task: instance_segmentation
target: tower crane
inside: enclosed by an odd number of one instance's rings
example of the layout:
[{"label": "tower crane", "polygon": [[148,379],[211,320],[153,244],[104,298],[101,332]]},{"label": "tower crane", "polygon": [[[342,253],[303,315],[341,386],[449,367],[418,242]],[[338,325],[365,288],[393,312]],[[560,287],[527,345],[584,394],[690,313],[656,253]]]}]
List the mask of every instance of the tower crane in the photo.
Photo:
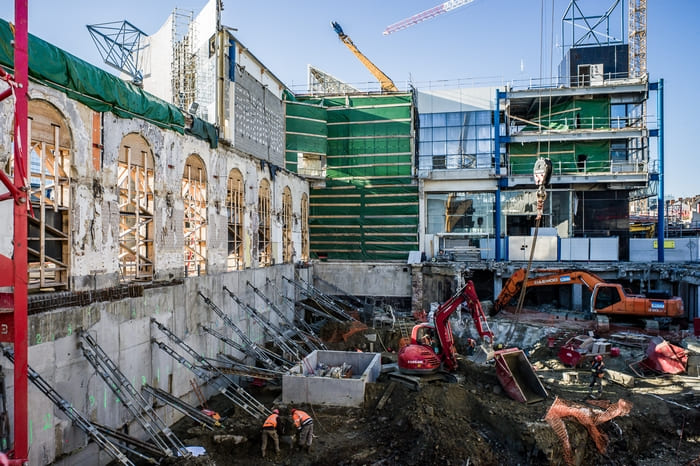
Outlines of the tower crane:
[{"label": "tower crane", "polygon": [[392,33],[409,27],[413,25],[466,5],[474,1],[475,0],[450,0],[443,3],[404,19],[393,24],[387,27],[383,32],[384,35],[388,35]]},{"label": "tower crane", "polygon": [[391,92],[397,92],[398,89],[390,78],[384,73],[361,52],[358,49],[350,38],[343,31],[342,27],[336,22],[332,20],[331,24],[340,39],[355,55],[375,77],[379,81],[382,91]]}]

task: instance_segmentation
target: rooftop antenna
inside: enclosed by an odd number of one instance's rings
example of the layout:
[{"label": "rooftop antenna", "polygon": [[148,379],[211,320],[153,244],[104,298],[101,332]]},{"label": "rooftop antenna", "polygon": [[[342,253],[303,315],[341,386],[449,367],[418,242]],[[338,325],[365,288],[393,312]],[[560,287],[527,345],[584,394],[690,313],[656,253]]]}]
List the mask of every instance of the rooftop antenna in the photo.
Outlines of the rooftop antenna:
[{"label": "rooftop antenna", "polygon": [[146,34],[128,21],[121,21],[87,25],[88,30],[101,56],[105,63],[125,73],[131,77],[134,84],[140,85],[143,80],[143,72],[138,69],[139,53],[144,47],[142,43],[142,38],[148,36]]}]

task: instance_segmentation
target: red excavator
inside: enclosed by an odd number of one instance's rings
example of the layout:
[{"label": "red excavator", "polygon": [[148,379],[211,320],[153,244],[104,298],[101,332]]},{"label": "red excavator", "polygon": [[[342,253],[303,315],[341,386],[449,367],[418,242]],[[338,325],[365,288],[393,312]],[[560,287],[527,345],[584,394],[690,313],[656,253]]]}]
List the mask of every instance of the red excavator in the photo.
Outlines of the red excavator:
[{"label": "red excavator", "polygon": [[[648,319],[661,318],[673,320],[682,320],[685,316],[682,298],[665,293],[656,292],[645,295],[632,293],[620,284],[607,282],[593,273],[579,270],[559,271],[550,271],[539,271],[539,275],[535,275],[527,279],[526,287],[581,284],[591,291],[591,313],[612,316],[623,316]],[[519,269],[508,279],[494,304],[494,308],[496,312],[506,307],[522,288],[526,273],[525,269]]]},{"label": "red excavator", "polygon": [[448,319],[462,304],[470,311],[477,330],[484,343],[492,346],[493,340],[493,335],[488,326],[486,318],[475,290],[474,283],[470,279],[458,292],[444,303],[435,311],[431,321],[420,323],[414,326],[411,333],[411,342],[398,351],[398,365],[400,372],[407,374],[429,374],[434,373],[443,368],[448,371],[453,371],[457,368],[456,351],[451,326]]},{"label": "red excavator", "polygon": [[416,389],[420,389],[421,381],[444,380],[457,379],[449,373],[457,370],[457,356],[449,317],[463,304],[470,312],[482,342],[472,359],[476,363],[494,359],[497,378],[508,395],[515,400],[525,403],[531,403],[543,400],[547,397],[547,393],[523,351],[517,348],[508,348],[493,352],[492,348],[494,335],[489,328],[486,317],[476,293],[473,282],[469,280],[458,292],[439,307],[427,322],[420,323],[414,326],[411,335],[411,343],[399,350],[398,357],[399,374],[393,373],[389,376]]}]

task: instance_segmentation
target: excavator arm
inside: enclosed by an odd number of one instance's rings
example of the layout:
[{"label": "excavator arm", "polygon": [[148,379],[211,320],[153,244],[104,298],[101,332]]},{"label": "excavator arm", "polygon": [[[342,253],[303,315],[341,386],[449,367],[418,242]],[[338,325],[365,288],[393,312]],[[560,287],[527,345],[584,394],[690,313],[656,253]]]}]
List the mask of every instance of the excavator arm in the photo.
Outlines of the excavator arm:
[{"label": "excavator arm", "polygon": [[[542,276],[528,278],[526,285],[528,289],[533,286],[567,285],[582,284],[592,291],[597,284],[605,284],[604,280],[594,274],[583,271],[563,271]],[[506,307],[522,288],[526,274],[526,269],[519,269],[512,274],[505,284],[494,304],[494,308],[496,313]]]},{"label": "excavator arm", "polygon": [[394,84],[392,80],[375,65],[357,48],[353,42],[343,31],[340,25],[336,22],[332,20],[331,24],[341,40],[365,66],[379,82],[382,90],[389,92],[398,92],[398,88]]},{"label": "excavator arm", "polygon": [[454,345],[454,339],[449,321],[449,317],[463,304],[470,311],[478,332],[481,338],[491,343],[493,342],[493,334],[489,328],[486,317],[476,293],[474,284],[470,279],[461,290],[440,306],[434,315],[434,324],[436,332],[442,348],[445,353],[445,359],[444,363],[447,370],[453,370],[457,367],[456,352]]}]

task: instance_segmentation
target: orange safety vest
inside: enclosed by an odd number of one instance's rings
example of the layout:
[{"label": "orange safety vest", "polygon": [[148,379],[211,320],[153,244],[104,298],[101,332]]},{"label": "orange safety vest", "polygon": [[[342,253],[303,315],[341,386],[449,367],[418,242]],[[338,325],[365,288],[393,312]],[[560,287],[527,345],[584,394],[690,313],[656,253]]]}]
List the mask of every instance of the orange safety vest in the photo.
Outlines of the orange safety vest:
[{"label": "orange safety vest", "polygon": [[301,428],[302,425],[306,425],[312,423],[312,418],[306,413],[300,410],[296,410],[293,416],[294,423],[297,428]]},{"label": "orange safety vest", "polygon": [[273,430],[276,429],[277,425],[278,414],[273,413],[266,419],[263,425],[263,429],[269,430]]}]

